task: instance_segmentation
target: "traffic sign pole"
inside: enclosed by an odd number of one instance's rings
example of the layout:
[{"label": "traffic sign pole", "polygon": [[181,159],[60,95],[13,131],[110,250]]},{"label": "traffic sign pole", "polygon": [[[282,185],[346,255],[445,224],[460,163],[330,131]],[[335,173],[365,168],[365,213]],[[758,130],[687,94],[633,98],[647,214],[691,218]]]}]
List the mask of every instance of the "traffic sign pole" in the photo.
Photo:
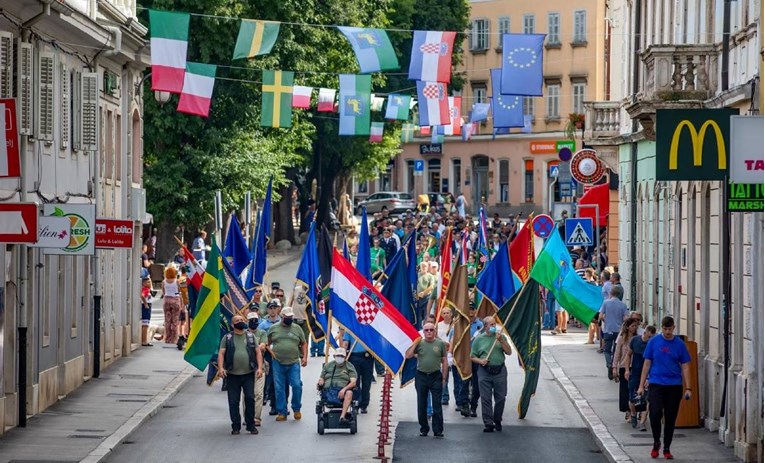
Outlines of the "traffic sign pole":
[{"label": "traffic sign pole", "polygon": [[587,204],[581,205],[577,204],[577,209],[586,208],[595,208],[595,240],[594,238],[595,246],[595,250],[597,254],[596,261],[596,267],[598,279],[600,276],[601,269],[600,266],[599,250],[600,238],[600,227],[599,204]]}]

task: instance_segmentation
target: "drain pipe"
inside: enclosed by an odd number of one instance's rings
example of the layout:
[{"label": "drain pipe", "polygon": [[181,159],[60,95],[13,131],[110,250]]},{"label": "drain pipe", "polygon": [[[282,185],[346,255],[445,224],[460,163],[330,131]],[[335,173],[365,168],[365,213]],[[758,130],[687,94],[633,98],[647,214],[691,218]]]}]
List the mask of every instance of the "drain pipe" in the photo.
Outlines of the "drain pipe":
[{"label": "drain pipe", "polygon": [[[637,171],[638,145],[636,141],[631,142],[630,163],[631,178],[630,187],[631,191],[630,216],[631,218],[630,225],[630,304],[633,310],[638,310],[635,306],[637,287],[637,282],[635,277],[637,265],[636,266],[637,252],[637,200],[636,196],[637,186]],[[635,0],[635,18],[634,49],[632,98],[636,100],[639,89],[640,71],[640,53],[642,4],[641,0]],[[637,120],[633,119],[632,128],[633,134],[637,133],[639,124]]]},{"label": "drain pipe", "polygon": [[113,42],[114,44],[112,49],[107,51],[103,52],[102,56],[107,57],[112,57],[117,55],[121,52],[122,44],[122,31],[120,27],[108,26],[102,26],[113,34]]}]

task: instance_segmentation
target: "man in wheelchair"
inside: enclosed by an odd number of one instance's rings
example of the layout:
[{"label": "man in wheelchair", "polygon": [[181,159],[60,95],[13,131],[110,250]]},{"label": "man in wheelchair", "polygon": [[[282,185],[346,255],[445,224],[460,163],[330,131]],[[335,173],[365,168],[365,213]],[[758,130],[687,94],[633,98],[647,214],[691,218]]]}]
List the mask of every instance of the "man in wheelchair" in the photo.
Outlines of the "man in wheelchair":
[{"label": "man in wheelchair", "polygon": [[342,407],[342,413],[340,419],[340,424],[345,424],[352,420],[353,416],[349,411],[353,399],[354,391],[357,381],[357,372],[351,363],[346,360],[346,349],[340,347],[335,350],[333,356],[333,360],[324,365],[317,386],[321,393],[322,401],[326,406]]}]

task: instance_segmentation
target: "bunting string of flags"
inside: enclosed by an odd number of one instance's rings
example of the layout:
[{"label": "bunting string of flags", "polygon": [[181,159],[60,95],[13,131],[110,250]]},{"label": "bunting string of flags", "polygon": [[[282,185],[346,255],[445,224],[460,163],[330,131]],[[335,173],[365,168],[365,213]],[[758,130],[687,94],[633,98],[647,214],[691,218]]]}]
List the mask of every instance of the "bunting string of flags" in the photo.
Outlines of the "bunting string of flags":
[{"label": "bunting string of flags", "polygon": [[[281,24],[335,28],[346,38],[354,52],[361,74],[340,74],[339,97],[336,102],[337,89],[318,88],[316,112],[338,113],[340,136],[368,136],[371,143],[381,143],[384,130],[384,122],[371,122],[371,112],[381,112],[385,108],[384,119],[391,121],[404,121],[401,132],[401,142],[412,141],[417,129],[420,136],[430,136],[433,143],[443,142],[444,136],[461,136],[465,142],[478,132],[478,122],[489,120],[489,110],[493,113],[494,134],[505,133],[512,127],[521,128],[523,132],[530,132],[532,117],[523,113],[523,97],[541,96],[543,84],[542,69],[544,34],[502,34],[503,52],[502,67],[491,70],[492,95],[488,103],[476,101],[465,119],[461,114],[462,96],[448,96],[448,85],[451,80],[452,55],[456,31],[402,31],[414,34],[409,68],[406,74],[415,84],[417,98],[399,93],[388,94],[387,98],[373,94],[370,73],[393,71],[401,68],[387,33],[390,29],[279,22],[149,9],[152,73],[152,90],[179,94],[178,112],[208,117],[216,79],[240,81],[244,80],[216,76],[217,68],[240,68],[232,66],[187,62],[190,16],[213,17],[240,21],[240,27],[233,53],[233,59],[249,59],[271,53],[279,37]],[[261,127],[290,128],[293,108],[310,109],[314,87],[294,84],[295,72],[263,69],[262,76]],[[410,122],[410,114],[416,105],[417,125]],[[240,69],[255,70],[249,66]]]}]

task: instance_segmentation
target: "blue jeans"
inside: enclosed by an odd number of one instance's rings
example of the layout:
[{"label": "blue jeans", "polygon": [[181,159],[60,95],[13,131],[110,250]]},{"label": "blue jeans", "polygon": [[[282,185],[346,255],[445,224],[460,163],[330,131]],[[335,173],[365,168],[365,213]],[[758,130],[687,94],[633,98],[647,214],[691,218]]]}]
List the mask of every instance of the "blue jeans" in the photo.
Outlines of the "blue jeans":
[{"label": "blue jeans", "polygon": [[461,407],[468,404],[468,390],[466,386],[466,381],[463,381],[460,376],[456,366],[451,367],[454,385],[454,393],[456,405],[459,407]]},{"label": "blue jeans", "polygon": [[446,380],[444,384],[443,389],[441,400],[442,404],[443,403],[449,404],[449,392],[448,388],[449,382],[449,375],[447,375]]},{"label": "blue jeans", "polygon": [[291,408],[295,412],[301,411],[302,383],[300,375],[300,362],[289,365],[284,365],[275,360],[271,364],[275,391],[276,407],[278,415],[287,416],[286,386],[289,386],[292,390]]},{"label": "blue jeans", "polygon": [[555,310],[555,298],[550,290],[546,299],[546,308],[543,319],[543,329],[555,329],[557,322]]},{"label": "blue jeans", "polygon": [[615,346],[615,341],[619,333],[607,333],[603,333],[604,346],[604,350],[606,365],[610,370],[612,367],[612,363]]}]

